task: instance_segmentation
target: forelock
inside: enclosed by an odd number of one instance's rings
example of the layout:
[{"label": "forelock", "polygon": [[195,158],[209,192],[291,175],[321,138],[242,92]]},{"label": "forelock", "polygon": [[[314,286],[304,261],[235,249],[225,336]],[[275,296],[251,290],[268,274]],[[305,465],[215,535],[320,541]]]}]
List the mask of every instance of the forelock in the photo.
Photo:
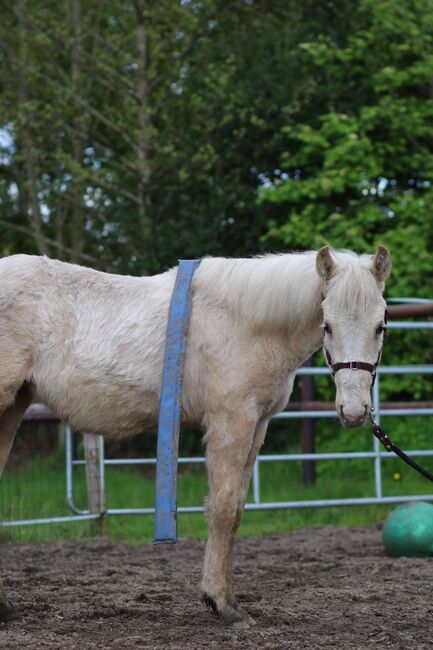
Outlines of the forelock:
[{"label": "forelock", "polygon": [[370,259],[365,256],[360,257],[344,253],[337,256],[338,265],[334,275],[329,282],[328,287],[326,301],[330,309],[337,314],[345,313],[349,318],[358,318],[376,310],[381,294],[376,281],[369,268]]}]

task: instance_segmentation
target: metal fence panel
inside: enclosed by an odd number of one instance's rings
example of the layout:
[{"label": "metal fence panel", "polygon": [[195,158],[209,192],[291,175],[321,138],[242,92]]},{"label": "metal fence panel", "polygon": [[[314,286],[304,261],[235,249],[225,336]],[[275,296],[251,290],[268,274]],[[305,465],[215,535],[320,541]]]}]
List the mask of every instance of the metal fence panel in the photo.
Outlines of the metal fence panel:
[{"label": "metal fence panel", "polygon": [[[389,453],[381,450],[379,441],[373,437],[373,449],[369,451],[322,453],[270,454],[259,455],[255,464],[252,479],[252,501],[246,504],[246,510],[262,510],[335,506],[382,504],[433,499],[433,494],[390,496],[383,496],[382,467],[382,460],[392,457]],[[263,463],[330,460],[346,460],[355,458],[370,459],[374,464],[374,494],[368,497],[354,498],[299,500],[271,502],[261,500],[260,467]],[[93,520],[97,519],[103,514],[114,515],[155,514],[153,506],[134,508],[109,508],[102,513],[91,512],[87,509],[78,508],[74,500],[74,473],[76,469],[85,465],[85,460],[73,458],[72,431],[66,426],[66,439],[65,496],[71,515],[10,520],[0,520],[0,526],[18,526],[47,523]],[[433,416],[433,408],[399,408],[380,411],[380,377],[387,375],[433,374],[433,365],[395,365],[393,366],[380,366],[373,390],[373,404],[377,421],[382,417],[399,416]],[[96,474],[100,492],[100,503],[104,503],[105,473],[107,467],[147,465],[155,465],[156,458],[107,459],[104,455],[104,441],[100,435],[98,466]],[[273,419],[337,418],[336,410],[285,411],[276,415]],[[388,325],[390,329],[433,330],[433,322],[393,322]],[[329,368],[303,367],[296,374],[300,376],[315,376],[330,375]],[[179,465],[205,463],[205,457],[179,457]],[[201,505],[181,506],[177,509],[181,513],[203,512],[205,508]],[[433,449],[426,450],[406,450],[409,455],[429,457],[433,455]]]}]

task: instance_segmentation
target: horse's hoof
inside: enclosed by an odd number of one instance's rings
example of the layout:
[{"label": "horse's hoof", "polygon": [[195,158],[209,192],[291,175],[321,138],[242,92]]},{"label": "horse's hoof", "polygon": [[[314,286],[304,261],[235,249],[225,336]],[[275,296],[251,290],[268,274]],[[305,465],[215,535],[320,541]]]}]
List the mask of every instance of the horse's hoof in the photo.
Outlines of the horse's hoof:
[{"label": "horse's hoof", "polygon": [[244,621],[250,626],[252,626],[256,625],[256,621],[250,616],[246,610],[241,607],[237,607],[238,614],[239,613],[240,613]]},{"label": "horse's hoof", "polygon": [[230,629],[231,629],[235,631],[241,631],[249,629],[250,625],[244,620],[240,620],[230,625]]},{"label": "horse's hoof", "polygon": [[18,620],[22,620],[22,616],[18,610],[13,607],[10,603],[7,604],[3,602],[0,602],[0,622],[5,623]]},{"label": "horse's hoof", "polygon": [[229,605],[225,605],[224,607],[218,610],[218,613],[223,622],[225,626],[229,627],[234,630],[244,630],[250,628],[250,621],[253,621],[249,615],[245,612],[239,609],[236,609]]},{"label": "horse's hoof", "polygon": [[224,605],[219,607],[216,601],[205,593],[202,592],[201,599],[204,605],[222,620],[225,626],[235,630],[243,630],[248,629],[251,625],[255,625],[254,619],[243,609],[236,605],[232,606],[227,603]]}]

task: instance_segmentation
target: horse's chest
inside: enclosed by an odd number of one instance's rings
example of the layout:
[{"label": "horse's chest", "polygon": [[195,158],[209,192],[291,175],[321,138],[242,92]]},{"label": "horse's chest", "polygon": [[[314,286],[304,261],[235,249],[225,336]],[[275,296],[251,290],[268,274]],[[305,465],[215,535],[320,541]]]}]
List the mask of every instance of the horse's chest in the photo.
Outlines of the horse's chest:
[{"label": "horse's chest", "polygon": [[286,356],[277,348],[274,346],[270,349],[264,346],[261,353],[257,354],[255,361],[251,366],[249,370],[248,386],[250,394],[254,395],[257,404],[263,414],[271,414],[281,408],[287,403],[292,389],[294,373],[290,366]]},{"label": "horse's chest", "polygon": [[279,372],[269,373],[267,381],[258,386],[258,391],[257,400],[261,407],[262,413],[269,416],[285,407],[288,401],[293,388],[294,372],[289,372],[286,368],[285,372]]}]

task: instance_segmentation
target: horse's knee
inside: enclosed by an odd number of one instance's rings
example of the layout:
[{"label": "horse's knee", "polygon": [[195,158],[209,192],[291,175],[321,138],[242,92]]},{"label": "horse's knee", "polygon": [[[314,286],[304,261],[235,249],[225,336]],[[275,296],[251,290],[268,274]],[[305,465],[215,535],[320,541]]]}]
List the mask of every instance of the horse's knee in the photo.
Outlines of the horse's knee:
[{"label": "horse's knee", "polygon": [[239,504],[239,499],[238,494],[235,490],[231,490],[229,486],[226,488],[219,490],[215,490],[209,498],[207,509],[207,515],[208,521],[218,527],[222,528],[231,527],[238,514]]}]

